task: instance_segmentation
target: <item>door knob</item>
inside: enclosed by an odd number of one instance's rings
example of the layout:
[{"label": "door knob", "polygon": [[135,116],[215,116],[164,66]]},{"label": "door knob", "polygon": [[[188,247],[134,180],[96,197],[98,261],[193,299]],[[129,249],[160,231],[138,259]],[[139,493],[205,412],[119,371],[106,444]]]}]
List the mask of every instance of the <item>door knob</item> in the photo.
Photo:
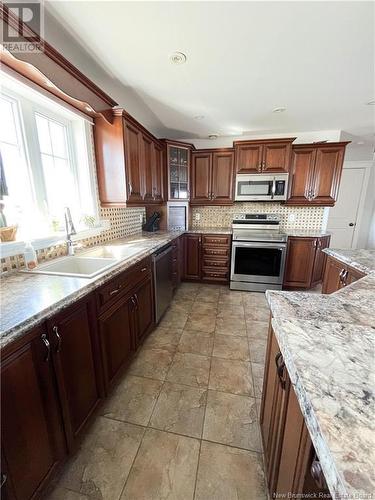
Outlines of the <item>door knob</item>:
[{"label": "door knob", "polygon": [[352,222],[348,224],[350,225],[348,226],[352,227],[356,224]]}]

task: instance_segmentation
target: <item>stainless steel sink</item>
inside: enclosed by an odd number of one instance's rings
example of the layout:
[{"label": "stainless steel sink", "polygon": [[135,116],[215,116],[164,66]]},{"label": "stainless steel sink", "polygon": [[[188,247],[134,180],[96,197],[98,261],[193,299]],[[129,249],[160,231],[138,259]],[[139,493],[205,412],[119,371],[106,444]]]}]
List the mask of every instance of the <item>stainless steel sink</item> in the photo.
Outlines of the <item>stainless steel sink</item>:
[{"label": "stainless steel sink", "polygon": [[119,259],[111,258],[97,258],[89,256],[85,257],[73,256],[68,256],[60,259],[57,259],[50,263],[43,264],[31,271],[26,271],[35,274],[43,274],[67,276],[82,278],[92,278],[110,268],[119,262]]}]

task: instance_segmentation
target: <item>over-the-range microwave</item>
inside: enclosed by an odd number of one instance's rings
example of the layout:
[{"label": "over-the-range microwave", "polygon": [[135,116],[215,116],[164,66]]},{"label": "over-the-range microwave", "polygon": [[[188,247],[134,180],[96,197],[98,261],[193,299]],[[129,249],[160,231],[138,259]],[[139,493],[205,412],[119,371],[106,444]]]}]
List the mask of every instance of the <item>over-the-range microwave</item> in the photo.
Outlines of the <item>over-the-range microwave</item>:
[{"label": "over-the-range microwave", "polygon": [[288,180],[288,173],[283,174],[237,174],[235,186],[235,201],[281,201],[286,200],[287,196]]}]

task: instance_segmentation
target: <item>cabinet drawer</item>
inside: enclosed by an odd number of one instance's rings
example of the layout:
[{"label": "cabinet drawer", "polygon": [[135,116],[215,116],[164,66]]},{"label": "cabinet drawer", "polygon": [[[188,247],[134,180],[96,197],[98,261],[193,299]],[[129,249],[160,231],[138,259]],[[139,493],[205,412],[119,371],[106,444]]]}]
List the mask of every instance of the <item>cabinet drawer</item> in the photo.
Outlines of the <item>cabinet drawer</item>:
[{"label": "cabinet drawer", "polygon": [[220,245],[229,246],[230,242],[230,236],[228,235],[203,235],[203,245]]},{"label": "cabinet drawer", "polygon": [[98,299],[99,308],[107,307],[115,301],[118,297],[123,295],[130,291],[132,287],[144,279],[146,275],[151,273],[151,259],[148,257],[141,261],[114,278],[110,282],[99,289],[96,294]]},{"label": "cabinet drawer", "polygon": [[203,247],[203,255],[206,256],[215,256],[228,257],[229,255],[229,246],[228,248],[222,247],[223,248],[217,247]]},{"label": "cabinet drawer", "polygon": [[204,268],[208,267],[221,268],[228,270],[229,264],[229,259],[227,258],[222,258],[204,257],[203,260],[203,266]]},{"label": "cabinet drawer", "polygon": [[203,280],[216,281],[225,281],[225,283],[228,279],[228,270],[226,269],[210,269],[206,268],[202,270],[202,278]]}]

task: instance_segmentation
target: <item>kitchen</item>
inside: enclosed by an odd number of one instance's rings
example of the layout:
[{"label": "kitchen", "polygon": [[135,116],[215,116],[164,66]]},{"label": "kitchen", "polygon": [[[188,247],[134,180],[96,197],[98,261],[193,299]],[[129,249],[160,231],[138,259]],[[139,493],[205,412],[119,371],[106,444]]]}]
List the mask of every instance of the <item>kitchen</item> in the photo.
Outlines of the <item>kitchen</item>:
[{"label": "kitchen", "polygon": [[[373,5],[369,2],[310,3],[264,2],[98,2],[35,2],[45,23],[31,23],[19,3],[5,2],[1,5],[2,35],[0,160],[1,252],[1,495],[7,499],[158,499],[372,498],[374,491],[374,281],[375,263],[374,148]],[[303,35],[316,43],[304,46],[305,58],[290,55]],[[253,44],[267,26],[271,34],[261,47]],[[300,90],[311,84],[310,102],[302,101]],[[242,60],[249,50],[252,64],[245,68]],[[323,59],[329,45],[330,63]],[[330,86],[320,77],[326,72]],[[253,30],[244,29],[251,19]]]}]

